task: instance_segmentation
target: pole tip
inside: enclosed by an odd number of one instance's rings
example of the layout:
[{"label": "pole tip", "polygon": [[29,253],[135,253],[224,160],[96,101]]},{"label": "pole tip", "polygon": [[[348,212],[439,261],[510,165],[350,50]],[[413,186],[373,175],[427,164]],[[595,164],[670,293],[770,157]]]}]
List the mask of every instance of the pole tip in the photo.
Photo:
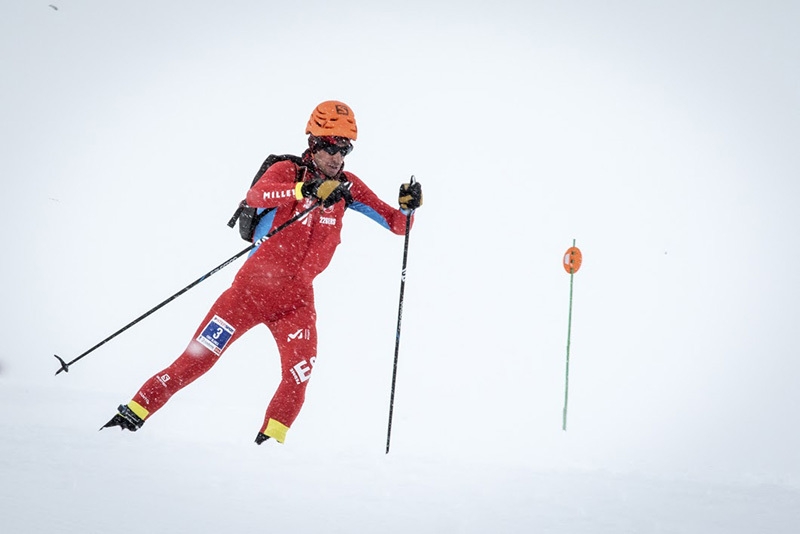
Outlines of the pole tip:
[{"label": "pole tip", "polygon": [[62,371],[67,372],[69,371],[68,366],[68,364],[61,358],[57,355],[53,356],[60,362],[61,366],[55,374],[56,375],[57,375],[62,372]]}]

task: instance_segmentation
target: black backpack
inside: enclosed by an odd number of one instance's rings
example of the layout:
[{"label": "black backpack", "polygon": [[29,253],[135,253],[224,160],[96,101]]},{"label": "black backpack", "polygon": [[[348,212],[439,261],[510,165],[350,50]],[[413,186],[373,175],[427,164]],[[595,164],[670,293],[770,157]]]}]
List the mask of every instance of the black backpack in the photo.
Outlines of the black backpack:
[{"label": "black backpack", "polygon": [[[238,220],[240,236],[246,241],[252,242],[255,229],[262,218],[275,208],[270,208],[264,209],[261,213],[257,213],[257,208],[251,207],[246,203],[246,200],[242,200],[228,223],[229,227],[233,228]],[[296,181],[302,181],[306,171],[306,165],[300,157],[292,155],[273,155],[268,156],[261,166],[253,179],[250,188],[254,185],[269,167],[278,162],[283,161],[292,161],[297,167]]]}]

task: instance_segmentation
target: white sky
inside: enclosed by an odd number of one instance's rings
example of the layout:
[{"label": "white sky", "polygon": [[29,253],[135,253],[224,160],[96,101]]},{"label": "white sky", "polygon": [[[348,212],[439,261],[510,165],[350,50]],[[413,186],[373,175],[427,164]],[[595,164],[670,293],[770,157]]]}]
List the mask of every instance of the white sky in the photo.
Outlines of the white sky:
[{"label": "white sky", "polygon": [[[339,98],[354,107],[361,135],[346,165],[392,203],[399,183],[414,174],[424,187],[425,199],[411,241],[392,448],[476,457],[490,456],[537,467],[568,466],[800,484],[796,331],[800,287],[793,272],[798,259],[800,52],[798,5],[787,2],[408,2],[369,6],[362,2],[97,2],[9,2],[0,5],[2,225],[2,318],[8,333],[0,351],[0,380],[63,390],[63,399],[100,391],[110,400],[84,416],[100,424],[151,375],[177,357],[215,297],[232,281],[238,262],[55,378],[54,352],[69,360],[246,246],[225,224],[266,154],[302,151],[306,117],[319,101]],[[319,363],[304,409],[285,446],[313,449],[322,439],[345,451],[383,449],[403,242],[357,214],[350,214],[338,255],[317,283],[320,341]],[[250,441],[278,378],[278,354],[265,328],[239,341],[212,372],[185,391],[148,423],[148,432],[238,433]],[[568,432],[561,431],[569,278],[559,264],[573,238],[584,253],[584,266],[575,278]]]}]

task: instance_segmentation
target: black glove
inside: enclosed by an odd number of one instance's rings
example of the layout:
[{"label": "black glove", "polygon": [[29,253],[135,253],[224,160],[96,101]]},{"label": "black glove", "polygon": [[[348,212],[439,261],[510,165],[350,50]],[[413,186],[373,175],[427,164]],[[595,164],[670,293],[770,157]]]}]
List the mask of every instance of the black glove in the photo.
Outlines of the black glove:
[{"label": "black glove", "polygon": [[301,189],[301,194],[307,198],[316,198],[322,201],[322,206],[328,208],[344,198],[346,200],[350,198],[349,186],[349,182],[342,182],[338,180],[327,180],[315,179],[304,183]]},{"label": "black glove", "polygon": [[316,192],[320,185],[322,184],[323,180],[319,179],[315,179],[304,182],[301,187],[301,193],[304,198],[316,198]]},{"label": "black glove", "polygon": [[423,203],[423,197],[420,182],[413,181],[410,183],[405,183],[400,186],[398,202],[400,206],[403,210],[414,210],[420,207]]}]

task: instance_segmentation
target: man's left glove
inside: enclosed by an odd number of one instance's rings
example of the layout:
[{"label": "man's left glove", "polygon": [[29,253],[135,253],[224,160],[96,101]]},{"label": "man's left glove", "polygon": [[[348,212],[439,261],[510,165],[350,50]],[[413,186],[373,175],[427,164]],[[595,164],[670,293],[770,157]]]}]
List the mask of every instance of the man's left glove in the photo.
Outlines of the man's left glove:
[{"label": "man's left glove", "polygon": [[351,184],[348,182],[343,182],[336,180],[330,179],[322,181],[318,179],[303,183],[300,187],[300,192],[303,197],[312,198],[317,197],[321,202],[326,209],[344,198],[348,203],[351,199],[349,189]]},{"label": "man's left glove", "polygon": [[423,197],[420,183],[412,180],[412,183],[405,183],[400,186],[398,201],[401,209],[408,211],[409,210],[414,210],[420,207],[423,203]]}]

